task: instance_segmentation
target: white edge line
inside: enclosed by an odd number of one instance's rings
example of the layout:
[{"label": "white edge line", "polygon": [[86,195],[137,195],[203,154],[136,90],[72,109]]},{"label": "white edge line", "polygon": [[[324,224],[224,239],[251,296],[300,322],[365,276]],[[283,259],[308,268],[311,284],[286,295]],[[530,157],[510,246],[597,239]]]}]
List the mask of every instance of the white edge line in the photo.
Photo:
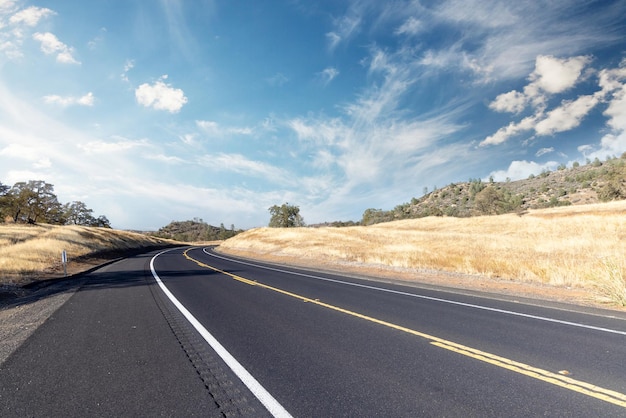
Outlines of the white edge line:
[{"label": "white edge line", "polygon": [[169,290],[164,284],[156,272],[154,265],[154,260],[165,252],[172,251],[173,249],[160,252],[151,259],[150,266],[151,271],[154,278],[164,293],[213,349],[266,408],[274,417],[291,417],[288,411],[252,376],[219,342],[178,300]]},{"label": "white edge line", "polygon": [[207,255],[229,261],[264,269],[306,277],[315,279],[374,290],[418,298],[467,307],[495,312],[527,318],[577,327],[616,334],[622,335],[626,335],[626,332],[612,329],[577,323],[512,311],[461,302],[433,297],[416,294],[378,287],[355,283],[348,282],[307,274],[259,265],[229,258],[209,252],[204,247],[203,252]]}]

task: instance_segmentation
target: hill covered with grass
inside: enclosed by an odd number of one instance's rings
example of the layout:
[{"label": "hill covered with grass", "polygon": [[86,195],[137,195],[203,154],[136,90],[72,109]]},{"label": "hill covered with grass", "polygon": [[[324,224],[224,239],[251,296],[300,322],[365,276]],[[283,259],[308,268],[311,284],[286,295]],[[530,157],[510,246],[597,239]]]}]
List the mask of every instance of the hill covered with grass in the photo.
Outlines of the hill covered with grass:
[{"label": "hill covered with grass", "polygon": [[[434,216],[417,219],[407,219],[367,226],[303,228],[260,228],[247,231],[220,244],[219,250],[230,254],[282,263],[334,270],[347,270],[379,277],[397,277],[418,282],[437,276],[437,280],[458,274],[460,287],[476,288],[479,282],[482,290],[490,290],[495,285],[508,291],[515,284],[530,284],[539,286],[540,296],[556,288],[571,291],[578,289],[589,293],[588,299],[626,306],[626,201],[615,202],[529,210],[524,215],[512,214],[463,218]],[[486,283],[482,278],[492,279]]]},{"label": "hill covered with grass", "polygon": [[174,241],[149,236],[142,234],[105,228],[80,226],[63,226],[43,224],[34,225],[9,223],[0,225],[0,284],[23,284],[43,278],[58,277],[63,275],[61,253],[65,250],[68,257],[70,273],[81,265],[93,264],[99,261],[123,256],[133,250],[145,250],[173,245]]},{"label": "hill covered with grass", "polygon": [[530,209],[538,209],[563,206],[589,204],[626,199],[626,152],[619,158],[610,158],[605,161],[594,160],[585,165],[576,164],[569,168],[561,166],[555,171],[546,171],[523,180],[499,182],[474,179],[464,182],[454,183],[430,192],[419,198],[414,198],[409,202],[397,205],[392,210],[366,209],[360,222],[361,226],[403,219],[410,219],[434,216],[466,217],[510,213],[522,213]]}]

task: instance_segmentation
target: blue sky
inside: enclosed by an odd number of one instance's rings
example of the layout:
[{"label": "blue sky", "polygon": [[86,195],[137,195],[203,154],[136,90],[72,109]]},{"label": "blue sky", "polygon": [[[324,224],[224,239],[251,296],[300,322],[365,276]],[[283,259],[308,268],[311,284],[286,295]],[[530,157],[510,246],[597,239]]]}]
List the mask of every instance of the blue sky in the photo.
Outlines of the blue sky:
[{"label": "blue sky", "polygon": [[116,228],[154,230],[173,221],[200,217],[210,224],[248,228],[267,225],[270,206],[286,202],[299,206],[306,223],[359,219],[366,208],[390,209],[428,190],[472,178],[519,179],[577,161],[621,155],[626,149],[626,1],[522,1],[456,0],[424,1],[334,0],[330,1],[266,0],[145,1],[141,0],[39,1],[0,0],[0,182],[10,185],[25,180],[44,180],[54,185],[60,202],[83,201],[98,215],[105,214]]}]

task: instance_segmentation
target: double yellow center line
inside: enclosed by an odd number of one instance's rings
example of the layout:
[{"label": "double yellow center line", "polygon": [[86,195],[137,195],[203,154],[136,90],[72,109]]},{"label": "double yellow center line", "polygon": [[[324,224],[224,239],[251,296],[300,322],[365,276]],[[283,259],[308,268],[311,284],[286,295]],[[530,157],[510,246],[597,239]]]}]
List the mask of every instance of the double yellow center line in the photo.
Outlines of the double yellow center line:
[{"label": "double yellow center line", "polygon": [[200,266],[228,276],[235,280],[252,286],[256,286],[282,294],[308,303],[312,303],[341,313],[355,317],[429,340],[432,345],[442,348],[524,375],[558,386],[626,408],[626,395],[621,393],[584,382],[562,375],[521,363],[431,335],[349,310],[300,295],[278,288],[254,281],[222,270],[204,263],[191,257],[188,253],[191,248],[182,253],[186,258]]}]

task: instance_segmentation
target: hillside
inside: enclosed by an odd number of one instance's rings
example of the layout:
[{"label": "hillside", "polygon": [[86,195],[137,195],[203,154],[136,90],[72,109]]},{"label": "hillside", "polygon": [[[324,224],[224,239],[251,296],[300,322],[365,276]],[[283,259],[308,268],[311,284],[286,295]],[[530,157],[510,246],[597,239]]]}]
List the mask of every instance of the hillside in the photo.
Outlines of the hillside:
[{"label": "hillside", "polygon": [[138,251],[146,251],[151,248],[158,248],[177,244],[172,241],[148,236],[141,234],[107,228],[79,226],[62,226],[43,224],[34,225],[16,224],[0,224],[0,285],[24,285],[38,280],[64,276],[60,253],[65,249],[68,259],[67,269],[69,274],[84,270],[100,263]]},{"label": "hillside", "polygon": [[208,224],[201,219],[195,218],[196,219],[185,221],[173,221],[169,224],[161,228],[156,232],[149,235],[159,238],[170,239],[183,242],[203,242],[228,239],[244,231],[236,230],[233,224],[229,230],[222,223],[219,228]]},{"label": "hillside", "polygon": [[529,210],[524,216],[512,214],[463,218],[451,217],[431,217],[393,221],[370,226],[302,228],[261,228],[249,230],[220,244],[219,250],[225,253],[275,262],[323,269],[353,272],[362,275],[391,278],[487,291],[501,291],[508,294],[533,295],[542,299],[554,294],[561,301],[600,302],[626,307],[626,200],[613,202]]},{"label": "hillside", "polygon": [[442,216],[465,217],[511,213],[523,213],[528,210],[562,206],[588,204],[626,199],[626,153],[619,158],[613,158],[603,162],[596,160],[585,165],[568,168],[561,166],[558,170],[551,172],[546,171],[539,175],[516,181],[496,182],[490,181],[486,182],[476,179],[460,183],[454,183],[431,192],[418,199],[414,198],[410,202],[398,205],[393,210],[367,209],[364,213],[360,225],[368,225],[402,219],[410,219],[431,216]]}]

